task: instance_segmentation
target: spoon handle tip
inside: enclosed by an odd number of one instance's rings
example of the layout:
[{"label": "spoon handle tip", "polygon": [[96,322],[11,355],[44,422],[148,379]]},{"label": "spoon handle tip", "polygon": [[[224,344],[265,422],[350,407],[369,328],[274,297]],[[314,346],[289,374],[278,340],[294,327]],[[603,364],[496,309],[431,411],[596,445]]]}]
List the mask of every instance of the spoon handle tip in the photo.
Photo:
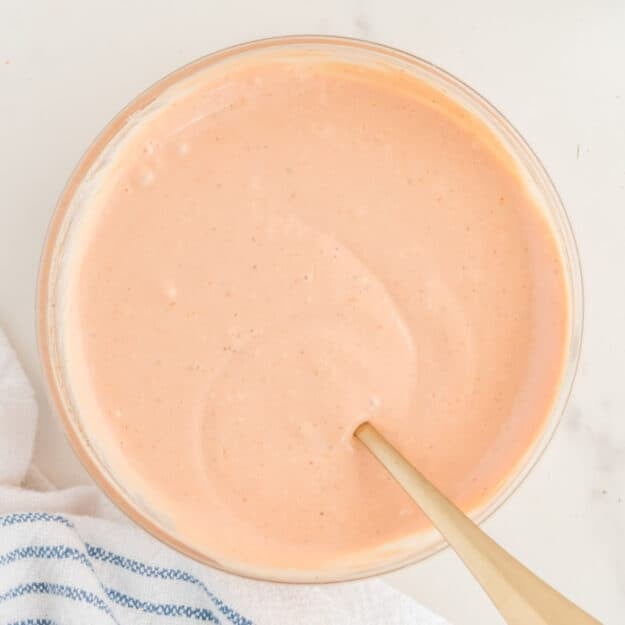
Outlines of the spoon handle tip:
[{"label": "spoon handle tip", "polygon": [[359,425],[354,434],[369,450],[419,506],[464,562],[496,606],[508,625],[601,625],[601,623],[571,602],[524,566],[487,535],[413,466],[370,423],[366,422]]}]

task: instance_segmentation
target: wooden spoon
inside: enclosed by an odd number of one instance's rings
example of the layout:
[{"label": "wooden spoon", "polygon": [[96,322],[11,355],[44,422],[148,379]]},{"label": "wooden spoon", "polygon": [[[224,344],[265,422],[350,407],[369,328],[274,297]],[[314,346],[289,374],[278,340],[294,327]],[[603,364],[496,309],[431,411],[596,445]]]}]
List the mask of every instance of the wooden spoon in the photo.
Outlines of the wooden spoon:
[{"label": "wooden spoon", "polygon": [[487,535],[399,453],[370,423],[365,422],[356,429],[354,436],[362,442],[420,507],[461,558],[491,599],[509,625],[601,625],[598,621],[571,602],[521,564]]}]

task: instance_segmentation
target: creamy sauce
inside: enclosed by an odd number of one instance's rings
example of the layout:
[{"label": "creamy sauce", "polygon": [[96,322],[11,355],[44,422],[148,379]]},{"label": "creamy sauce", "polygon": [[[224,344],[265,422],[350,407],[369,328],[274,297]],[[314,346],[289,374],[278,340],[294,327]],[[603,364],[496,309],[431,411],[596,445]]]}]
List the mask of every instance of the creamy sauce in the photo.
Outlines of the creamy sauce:
[{"label": "creamy sauce", "polygon": [[85,195],[64,271],[63,341],[67,375],[88,436],[117,477],[187,543],[218,558],[261,566],[313,569],[338,559],[357,557],[429,526],[419,510],[351,434],[358,423],[368,418],[450,497],[467,509],[483,504],[509,475],[543,428],[562,372],[568,324],[567,292],[562,261],[552,230],[527,191],[510,158],[486,128],[448,98],[414,78],[397,71],[325,60],[274,55],[206,70],[134,123],[109,154]]}]

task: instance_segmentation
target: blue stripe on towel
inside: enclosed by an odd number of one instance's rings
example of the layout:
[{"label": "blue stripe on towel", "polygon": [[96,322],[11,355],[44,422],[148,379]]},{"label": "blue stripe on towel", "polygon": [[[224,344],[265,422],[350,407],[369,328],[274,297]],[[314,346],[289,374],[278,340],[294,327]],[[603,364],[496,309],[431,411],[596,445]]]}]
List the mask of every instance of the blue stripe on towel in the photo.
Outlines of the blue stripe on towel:
[{"label": "blue stripe on towel", "polygon": [[46,559],[70,559],[78,561],[92,569],[92,566],[86,555],[77,549],[61,545],[49,546],[45,545],[41,546],[30,545],[25,547],[17,548],[0,556],[0,566],[9,564],[15,561],[31,558]]},{"label": "blue stripe on towel", "polygon": [[116,622],[114,617],[108,605],[100,597],[93,593],[77,587],[45,582],[31,582],[16,586],[1,594],[0,595],[0,602],[6,601],[30,594],[49,594],[59,596],[76,601],[85,603],[93,606],[107,614]]},{"label": "blue stripe on towel", "polygon": [[199,620],[217,623],[221,622],[215,616],[211,610],[206,608],[200,608],[177,604],[163,604],[140,600],[136,598],[132,597],[111,588],[106,588],[106,595],[113,601],[125,607],[143,611],[152,614],[163,616],[171,616],[193,618]]},{"label": "blue stripe on towel", "polygon": [[61,515],[39,512],[29,512],[25,513],[16,513],[8,515],[0,516],[0,527],[4,527],[17,524],[40,521],[57,522],[74,529],[74,525],[67,519]]},{"label": "blue stripe on towel", "polygon": [[24,620],[11,622],[7,625],[58,625],[53,621],[46,618],[29,618]]}]

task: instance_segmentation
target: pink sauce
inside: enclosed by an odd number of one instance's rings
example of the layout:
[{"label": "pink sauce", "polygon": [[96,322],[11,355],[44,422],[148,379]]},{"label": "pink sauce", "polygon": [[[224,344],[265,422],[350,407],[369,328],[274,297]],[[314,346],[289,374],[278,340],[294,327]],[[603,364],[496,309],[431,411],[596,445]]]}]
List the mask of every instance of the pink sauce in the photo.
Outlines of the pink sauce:
[{"label": "pink sauce", "polygon": [[369,419],[448,495],[468,510],[494,495],[542,430],[561,377],[569,318],[563,263],[551,229],[516,172],[512,160],[485,127],[445,96],[404,73],[307,57],[266,56],[204,71],[133,123],[92,182],[71,239],[71,258],[65,269],[63,340],[67,373],[88,436],[118,479],[186,543],[219,559],[258,566],[312,569],[340,559],[364,557],[389,543],[429,527],[421,513],[351,434],[358,423]]}]

